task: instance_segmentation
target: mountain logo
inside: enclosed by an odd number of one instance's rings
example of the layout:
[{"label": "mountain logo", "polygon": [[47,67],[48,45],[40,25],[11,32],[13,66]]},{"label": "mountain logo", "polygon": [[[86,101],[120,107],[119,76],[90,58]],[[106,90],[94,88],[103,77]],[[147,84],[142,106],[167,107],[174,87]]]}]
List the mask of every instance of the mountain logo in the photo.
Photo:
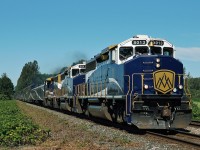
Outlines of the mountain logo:
[{"label": "mountain logo", "polygon": [[175,76],[175,72],[174,72],[170,70],[157,70],[159,71],[155,71],[153,74],[154,84],[154,89],[164,94],[165,94],[173,90],[174,88]]}]

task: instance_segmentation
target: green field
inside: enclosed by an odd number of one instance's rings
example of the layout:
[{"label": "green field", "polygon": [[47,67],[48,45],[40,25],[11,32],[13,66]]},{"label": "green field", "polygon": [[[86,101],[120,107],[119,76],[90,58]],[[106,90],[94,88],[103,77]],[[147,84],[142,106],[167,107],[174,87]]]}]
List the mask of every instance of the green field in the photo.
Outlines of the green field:
[{"label": "green field", "polygon": [[5,101],[0,101],[0,146],[15,146],[35,144],[39,143],[45,140],[46,139],[48,135],[48,131],[40,129],[39,126],[35,125],[30,118],[29,118],[22,114],[16,104],[16,101],[12,100],[7,100]]},{"label": "green field", "polygon": [[[32,122],[32,120],[23,114],[22,113],[18,107],[15,100],[7,100],[5,101],[0,101],[0,146],[6,146],[13,147],[11,146],[29,145],[33,145],[45,141],[49,135],[49,131],[41,129],[40,127]],[[193,120],[200,120],[200,99],[194,97],[193,102]]]},{"label": "green field", "polygon": [[193,101],[200,109],[200,98],[194,98]]},{"label": "green field", "polygon": [[200,98],[194,98],[192,99],[193,105],[192,104],[193,113],[193,120],[199,120],[200,122]]}]

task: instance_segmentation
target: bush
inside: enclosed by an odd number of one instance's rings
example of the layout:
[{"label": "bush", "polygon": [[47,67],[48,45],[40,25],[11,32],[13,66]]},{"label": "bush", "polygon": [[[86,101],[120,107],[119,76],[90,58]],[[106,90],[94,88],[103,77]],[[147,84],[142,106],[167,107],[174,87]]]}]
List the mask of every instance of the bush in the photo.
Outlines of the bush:
[{"label": "bush", "polygon": [[8,100],[12,98],[4,94],[0,94],[0,100]]},{"label": "bush", "polygon": [[193,98],[200,98],[200,90],[192,89],[190,91]]},{"label": "bush", "polygon": [[193,119],[194,120],[200,120],[200,110],[198,106],[196,105],[198,104],[193,103],[192,106],[192,110],[193,114],[192,112],[193,116],[192,115]]}]

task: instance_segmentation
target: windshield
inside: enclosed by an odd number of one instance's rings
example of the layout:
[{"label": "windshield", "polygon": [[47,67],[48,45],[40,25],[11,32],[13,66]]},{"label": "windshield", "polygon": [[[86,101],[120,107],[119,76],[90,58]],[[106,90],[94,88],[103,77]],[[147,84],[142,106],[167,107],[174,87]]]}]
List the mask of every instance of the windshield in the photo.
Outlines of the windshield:
[{"label": "windshield", "polygon": [[168,56],[174,57],[173,56],[173,48],[168,47],[164,47],[163,50],[163,55]]},{"label": "windshield", "polygon": [[133,47],[120,47],[119,52],[119,56],[120,60],[123,60],[133,55]]},{"label": "windshield", "polygon": [[84,73],[85,71],[85,69],[80,69],[80,73]]},{"label": "windshield", "polygon": [[148,51],[148,47],[144,46],[137,46],[139,47],[135,47],[135,54],[138,55],[144,54],[148,54],[149,50]]},{"label": "windshield", "polygon": [[79,69],[72,69],[72,76],[74,76],[78,74],[79,74]]},{"label": "windshield", "polygon": [[161,47],[151,47],[151,54],[154,55],[161,55],[162,54]]}]

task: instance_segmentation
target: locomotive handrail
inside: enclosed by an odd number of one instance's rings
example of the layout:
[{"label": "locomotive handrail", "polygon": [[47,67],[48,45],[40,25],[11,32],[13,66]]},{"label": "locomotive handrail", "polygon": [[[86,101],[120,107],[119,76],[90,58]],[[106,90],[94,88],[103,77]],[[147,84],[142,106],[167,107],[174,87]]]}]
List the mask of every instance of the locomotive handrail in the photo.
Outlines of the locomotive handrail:
[{"label": "locomotive handrail", "polygon": [[91,96],[91,83],[89,83],[89,96]]},{"label": "locomotive handrail", "polygon": [[102,80],[101,82],[101,98],[102,96]]},{"label": "locomotive handrail", "polygon": [[105,99],[107,96],[107,78],[105,81]]},{"label": "locomotive handrail", "polygon": [[[103,95],[103,91],[101,90],[105,89],[104,91],[105,97],[107,96],[106,92],[107,92],[106,88],[107,84],[106,80],[104,81],[99,81],[101,82],[96,81],[96,83],[92,82],[89,83],[90,90],[89,92],[87,85],[89,84],[80,84],[76,86],[75,87],[76,94],[83,96],[89,96],[87,97],[94,95],[92,96],[102,97]],[[127,97],[127,94],[131,94],[132,95],[134,91],[134,79],[136,75],[140,75],[141,79],[141,90],[143,95],[144,93],[144,85],[145,75],[153,75],[153,73],[133,73],[130,79],[130,75],[125,75],[123,76],[128,77],[129,82],[128,87],[128,91],[126,95]],[[186,95],[190,97],[191,97],[191,95],[188,88],[187,84],[187,78],[184,78],[184,90]],[[176,74],[177,77],[178,75],[178,83],[180,86],[181,82],[181,76],[185,76],[182,74]],[[148,78],[152,80],[154,78]],[[131,79],[132,77],[132,81]],[[103,87],[104,85],[104,89]]]},{"label": "locomotive handrail", "polygon": [[99,96],[98,91],[98,82],[96,82],[96,86],[97,90],[96,88],[96,92],[97,98]]},{"label": "locomotive handrail", "polygon": [[144,88],[143,90],[144,86],[144,75],[147,74],[154,74],[152,73],[133,73],[132,76],[132,86],[131,95],[133,93],[134,87],[133,89],[134,85],[133,80],[134,79],[134,75],[141,75],[142,85],[141,84],[142,90],[142,95],[144,92]]},{"label": "locomotive handrail", "polygon": [[128,85],[128,91],[126,95],[126,115],[130,115],[128,113],[128,109],[127,105],[129,104],[127,104],[129,92],[130,92],[130,76],[128,75],[123,75],[126,77],[127,76],[129,81],[128,82],[129,87]]},{"label": "locomotive handrail", "polygon": [[[79,94],[79,96],[85,96],[90,97],[95,96],[100,98],[104,97],[105,98],[107,97],[107,93],[108,89],[107,90],[108,80],[104,80],[102,81],[98,81],[87,83],[85,83],[79,84],[73,87],[75,87],[75,91],[76,93],[74,94]],[[127,93],[130,93],[131,87],[131,81],[130,83],[131,77],[129,80],[129,84],[128,86],[129,92]],[[130,75],[123,75],[126,76],[130,77]],[[133,88],[133,83],[132,86]],[[132,78],[133,80],[133,77]]]},{"label": "locomotive handrail", "polygon": [[34,101],[35,99],[32,95],[32,93],[30,93],[30,96],[28,97],[31,97]]},{"label": "locomotive handrail", "polygon": [[180,77],[183,76],[184,78],[184,90],[187,97],[188,95],[191,99],[191,94],[188,87],[188,75],[182,74],[177,74],[179,77],[179,86],[180,84]]},{"label": "locomotive handrail", "polygon": [[185,85],[184,83],[184,89],[186,93],[186,95],[190,97],[191,99],[191,94],[188,88],[188,78],[185,78],[184,81]]},{"label": "locomotive handrail", "polygon": [[[33,90],[36,94],[39,99],[42,100],[42,99],[38,94],[36,91],[37,90]],[[31,95],[33,94],[31,93],[30,93]]]},{"label": "locomotive handrail", "polygon": [[[141,88],[142,91],[142,94],[144,94],[144,75],[150,74],[153,75],[153,73],[133,73],[132,76],[132,84],[131,95],[133,93],[134,87],[134,81],[133,83],[134,79],[134,76],[137,75],[141,75],[141,84],[142,82],[141,86],[142,90]],[[185,95],[191,97],[190,91],[189,91],[188,87],[188,83],[186,82],[188,82],[187,78],[184,78],[184,82],[183,83]],[[181,83],[181,76],[186,76],[183,74],[175,74],[175,76],[178,76],[178,82],[180,86]]]}]

